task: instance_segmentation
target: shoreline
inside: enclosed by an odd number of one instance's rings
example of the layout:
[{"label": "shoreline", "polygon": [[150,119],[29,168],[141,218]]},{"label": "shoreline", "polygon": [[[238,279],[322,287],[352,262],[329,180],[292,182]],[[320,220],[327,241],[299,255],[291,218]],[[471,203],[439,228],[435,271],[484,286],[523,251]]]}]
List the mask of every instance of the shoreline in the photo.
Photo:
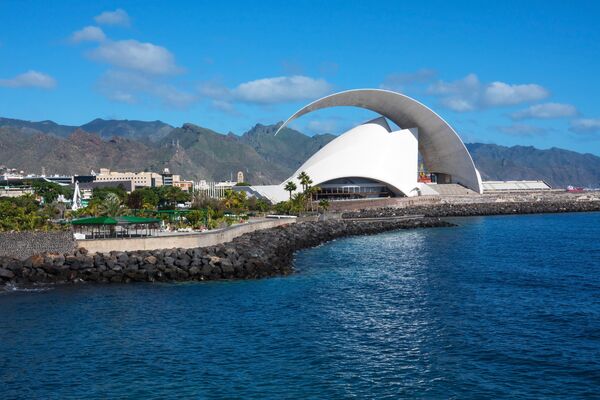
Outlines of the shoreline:
[{"label": "shoreline", "polygon": [[375,234],[395,230],[456,226],[439,218],[414,218],[397,220],[359,221],[334,220],[317,222],[303,222],[251,232],[238,237],[229,242],[212,246],[189,249],[182,248],[145,251],[132,251],[101,253],[90,253],[83,247],[70,254],[44,253],[21,260],[13,258],[0,258],[0,288],[7,286],[25,286],[47,284],[73,284],[85,282],[99,283],[160,282],[205,281],[212,280],[251,279],[288,275],[293,272],[293,256],[296,251],[316,246],[340,237]]},{"label": "shoreline", "polygon": [[479,216],[583,212],[600,212],[600,201],[595,199],[583,201],[560,201],[492,202],[417,204],[402,208],[391,207],[342,212],[341,218],[322,221],[301,222],[248,232],[229,241],[202,247],[147,250],[116,251],[92,253],[84,248],[62,253],[41,253],[22,259],[11,257],[0,257],[0,288],[11,285],[22,286],[45,284],[62,284],[86,282],[98,283],[159,282],[171,282],[240,279],[256,279],[266,277],[287,275],[293,272],[293,255],[296,251],[318,245],[340,237],[381,233],[392,230],[456,226],[440,218]]}]

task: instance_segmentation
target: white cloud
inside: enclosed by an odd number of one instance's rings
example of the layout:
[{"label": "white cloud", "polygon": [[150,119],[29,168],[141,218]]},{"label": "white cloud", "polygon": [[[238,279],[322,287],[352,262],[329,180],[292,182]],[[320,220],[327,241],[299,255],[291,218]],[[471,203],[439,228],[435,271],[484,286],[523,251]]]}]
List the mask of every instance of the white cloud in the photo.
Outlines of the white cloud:
[{"label": "white cloud", "polygon": [[96,23],[103,25],[110,25],[123,26],[127,27],[130,26],[130,20],[129,16],[125,10],[119,8],[114,11],[106,11],[94,17]]},{"label": "white cloud", "polygon": [[549,96],[550,94],[546,89],[539,85],[535,84],[509,84],[501,82],[493,82],[485,87],[483,98],[484,103],[490,106],[500,106],[513,105],[543,99]]},{"label": "white cloud", "polygon": [[497,127],[498,130],[506,134],[517,136],[541,136],[546,134],[550,131],[546,128],[524,124],[513,124],[508,126],[501,126]]},{"label": "white cloud", "polygon": [[13,78],[7,79],[0,79],[0,87],[8,87],[17,88],[26,87],[48,89],[54,88],[56,85],[56,80],[50,76],[46,74],[32,70],[28,71],[18,75]]},{"label": "white cloud", "polygon": [[569,130],[575,133],[579,133],[583,134],[590,133],[595,133],[600,132],[600,118],[581,118],[579,119],[575,119],[571,121]]},{"label": "white cloud", "polygon": [[100,27],[93,26],[87,26],[80,30],[73,33],[70,38],[71,42],[76,43],[87,41],[97,42],[101,42],[105,40],[106,36]]},{"label": "white cloud", "polygon": [[233,90],[235,98],[243,102],[269,104],[276,103],[290,102],[309,99],[315,99],[324,95],[330,92],[332,87],[329,83],[322,79],[316,79],[299,75],[260,79],[241,84]]},{"label": "white cloud", "polygon": [[186,108],[197,100],[197,96],[181,90],[170,84],[156,80],[142,74],[123,71],[107,71],[98,83],[98,90],[110,100],[131,104],[137,103],[146,98],[153,98],[157,99],[164,105],[176,108]]},{"label": "white cloud", "polygon": [[450,109],[458,112],[473,111],[478,107],[481,94],[481,84],[478,78],[475,74],[470,74],[462,79],[452,82],[439,81],[431,85],[428,90],[428,93],[440,97],[440,101],[442,105]]},{"label": "white cloud", "polygon": [[144,43],[134,40],[123,40],[121,41],[112,41],[103,43],[97,48],[90,52],[90,58],[96,60],[127,69],[134,70],[151,74],[172,74],[182,71],[175,63],[175,59],[172,53],[166,48],[150,43]]},{"label": "white cloud", "polygon": [[470,74],[465,77],[456,81],[450,82],[439,81],[429,86],[428,91],[429,94],[440,97],[440,103],[444,106],[455,111],[460,112],[472,111],[485,108],[514,105],[542,99],[548,97],[550,93],[546,89],[539,85],[535,84],[509,84],[502,82],[494,82],[487,84],[481,83],[476,74]]},{"label": "white cloud", "polygon": [[270,104],[290,102],[318,98],[330,92],[333,87],[327,81],[299,75],[259,79],[243,83],[232,89],[208,83],[201,86],[200,91],[204,96],[224,100],[260,104]]},{"label": "white cloud", "polygon": [[577,115],[577,110],[575,106],[569,104],[553,103],[546,103],[542,104],[534,105],[522,110],[511,114],[511,118],[517,120],[531,118],[548,119],[569,117]]},{"label": "white cloud", "polygon": [[421,69],[414,72],[404,73],[397,73],[388,75],[380,86],[381,89],[400,91],[405,90],[405,87],[421,83],[422,84],[432,81],[436,77],[437,73],[434,69]]},{"label": "white cloud", "polygon": [[468,99],[461,98],[455,97],[449,97],[441,99],[441,104],[447,108],[459,112],[463,112],[472,111],[476,109],[476,104],[472,101]]}]

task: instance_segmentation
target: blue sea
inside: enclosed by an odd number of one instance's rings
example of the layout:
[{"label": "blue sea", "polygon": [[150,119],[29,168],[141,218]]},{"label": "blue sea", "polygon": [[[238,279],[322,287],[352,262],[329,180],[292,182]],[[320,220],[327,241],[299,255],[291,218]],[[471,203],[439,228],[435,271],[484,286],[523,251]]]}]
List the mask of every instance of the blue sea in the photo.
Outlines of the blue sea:
[{"label": "blue sea", "polygon": [[345,238],[297,253],[294,276],[260,280],[177,284],[83,285],[51,287],[0,294],[0,399],[271,399],[416,398],[431,399],[600,398],[600,213],[485,217],[452,219],[459,227],[392,232],[373,236]]}]

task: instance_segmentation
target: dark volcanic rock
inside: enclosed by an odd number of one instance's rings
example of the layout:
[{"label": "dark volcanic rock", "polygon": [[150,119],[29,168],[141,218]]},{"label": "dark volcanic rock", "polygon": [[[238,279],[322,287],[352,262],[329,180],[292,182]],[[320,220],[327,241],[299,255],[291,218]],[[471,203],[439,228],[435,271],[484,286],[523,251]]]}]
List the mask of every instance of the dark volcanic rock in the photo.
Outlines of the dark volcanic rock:
[{"label": "dark volcanic rock", "polygon": [[0,268],[0,278],[10,279],[14,277],[16,275],[11,271],[9,270],[4,268]]},{"label": "dark volcanic rock", "polygon": [[292,260],[294,251],[320,244],[338,237],[353,235],[373,234],[390,230],[449,226],[453,225],[436,218],[420,218],[416,219],[367,221],[341,221],[303,222],[245,234],[230,242],[205,248],[187,249],[170,249],[151,251],[137,251],[90,254],[84,249],[78,249],[72,254],[41,253],[24,260],[9,258],[0,258],[0,283],[27,284],[42,283],[95,282],[99,283],[118,282],[137,282],[233,279],[249,279],[288,274],[293,271]]},{"label": "dark volcanic rock", "polygon": [[449,217],[495,215],[551,213],[578,212],[600,211],[600,201],[524,201],[522,202],[498,202],[476,203],[454,203],[419,205],[403,208],[391,208],[393,207],[348,212],[342,213],[342,218],[347,219],[376,218],[386,218],[413,215],[423,215],[427,217]]}]

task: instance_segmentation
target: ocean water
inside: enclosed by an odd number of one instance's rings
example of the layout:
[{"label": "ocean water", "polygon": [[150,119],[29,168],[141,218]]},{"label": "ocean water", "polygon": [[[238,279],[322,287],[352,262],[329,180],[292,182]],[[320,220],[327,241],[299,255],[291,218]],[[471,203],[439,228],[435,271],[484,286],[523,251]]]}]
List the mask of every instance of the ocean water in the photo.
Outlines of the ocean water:
[{"label": "ocean water", "polygon": [[454,219],[460,227],[392,232],[374,236],[346,238],[297,253],[295,275],[264,280],[201,283],[62,286],[38,291],[0,294],[0,399],[54,399],[295,398],[441,398],[600,398],[600,213],[576,214],[515,216]]}]

